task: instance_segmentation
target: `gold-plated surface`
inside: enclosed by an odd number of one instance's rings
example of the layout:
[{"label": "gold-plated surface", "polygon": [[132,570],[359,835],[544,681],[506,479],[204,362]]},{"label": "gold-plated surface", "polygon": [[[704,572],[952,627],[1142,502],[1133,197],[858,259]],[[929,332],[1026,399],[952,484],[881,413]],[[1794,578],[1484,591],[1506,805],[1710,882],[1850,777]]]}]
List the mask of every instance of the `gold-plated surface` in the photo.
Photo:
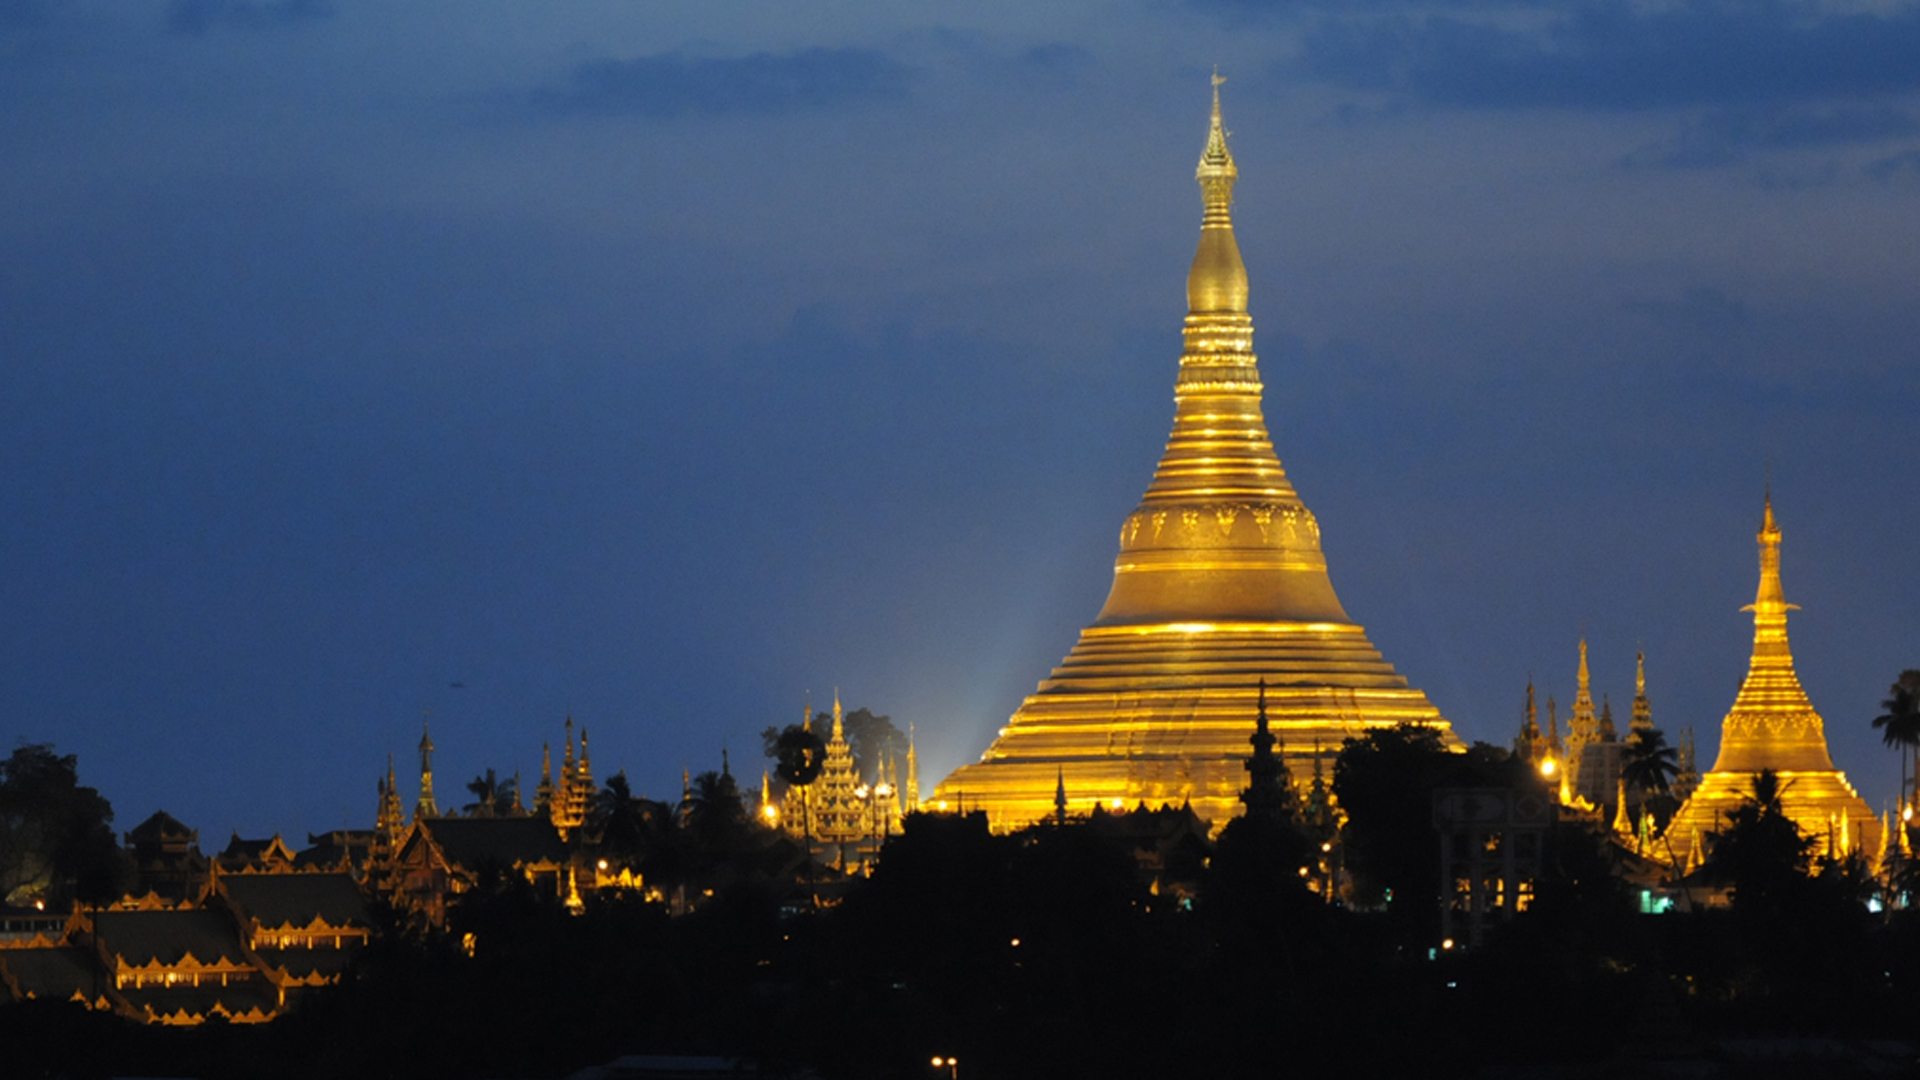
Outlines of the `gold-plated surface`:
[{"label": "gold-plated surface", "polygon": [[1822,849],[1877,851],[1882,825],[1832,761],[1824,735],[1824,726],[1796,676],[1787,633],[1787,612],[1799,606],[1785,602],[1780,577],[1780,532],[1767,498],[1760,533],[1760,582],[1755,602],[1742,610],[1754,613],[1754,643],[1749,672],[1723,725],[1718,758],[1670,823],[1666,834],[1678,866],[1688,864],[1694,842],[1724,827],[1727,812],[1741,806],[1752,793],[1754,776],[1763,769],[1773,769],[1782,779],[1784,809],[1805,834],[1819,838]]},{"label": "gold-plated surface", "polygon": [[996,829],[1018,828],[1053,813],[1057,786],[1063,783],[1070,808],[1187,802],[1218,826],[1239,811],[1260,680],[1265,679],[1268,719],[1296,776],[1310,773],[1315,751],[1337,752],[1344,737],[1410,721],[1439,727],[1451,745],[1458,744],[1438,710],[1387,663],[1341,606],[1328,577],[1318,525],[1286,477],[1264,422],[1245,271],[1229,215],[1237,172],[1222,123],[1216,78],[1210,131],[1196,175],[1204,196],[1201,235],[1192,267],[1172,433],[1144,498],[1121,526],[1114,581],[1105,605],[1070,653],[1018,710],[979,762],[958,769],[936,788],[928,808],[985,810]]}]

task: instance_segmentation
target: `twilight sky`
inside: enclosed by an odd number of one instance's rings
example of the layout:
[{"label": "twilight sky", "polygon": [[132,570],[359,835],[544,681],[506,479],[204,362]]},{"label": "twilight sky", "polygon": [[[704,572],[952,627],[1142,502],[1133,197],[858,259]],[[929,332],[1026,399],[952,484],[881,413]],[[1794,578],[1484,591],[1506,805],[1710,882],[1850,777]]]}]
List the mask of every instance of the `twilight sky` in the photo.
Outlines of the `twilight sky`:
[{"label": "twilight sky", "polygon": [[0,738],[54,742],[115,804],[123,830],[163,806],[220,848],[228,837],[368,826],[389,751],[408,775],[424,709],[431,710],[443,806],[487,766],[532,781],[568,713],[591,732],[595,771],[676,798],[682,766],[759,775],[758,730],[842,696],[917,727],[926,785],[978,753],[1105,599],[1119,524],[1141,495],[1169,428],[1211,65],[1219,63],[1241,181],[1236,208],[1275,443],[1322,536],[1344,606],[1468,739],[1511,740],[1528,680],[1569,703],[1580,636],[1623,723],[1643,645],[1657,724],[1696,730],[1705,766],[1749,655],[1761,488],[1770,461],[1797,660],[1841,766],[1876,807],[1894,796],[1898,765],[1868,724],[1898,670],[1920,664],[1920,2],[1227,0],[831,4],[302,0],[0,0]]}]

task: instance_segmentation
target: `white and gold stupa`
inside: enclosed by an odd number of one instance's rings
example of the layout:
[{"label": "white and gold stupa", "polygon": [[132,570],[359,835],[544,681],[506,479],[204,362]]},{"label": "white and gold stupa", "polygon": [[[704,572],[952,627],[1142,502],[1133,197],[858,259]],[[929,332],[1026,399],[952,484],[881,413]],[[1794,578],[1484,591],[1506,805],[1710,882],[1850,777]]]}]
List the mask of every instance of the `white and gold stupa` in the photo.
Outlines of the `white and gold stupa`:
[{"label": "white and gold stupa", "polygon": [[1069,807],[1186,803],[1218,826],[1237,813],[1262,680],[1270,725],[1296,775],[1308,774],[1316,751],[1336,752],[1345,737],[1408,722],[1437,727],[1450,746],[1459,743],[1434,705],[1386,662],[1336,598],[1320,546],[1320,528],[1289,482],[1264,423],[1245,270],[1229,216],[1237,171],[1223,129],[1216,76],[1210,132],[1197,171],[1204,209],[1198,248],[1188,279],[1188,302],[1171,437],[1142,502],[1122,523],[1113,584],[1105,605],[1068,655],[1024,702],[978,762],[958,769],[936,788],[930,806],[986,812],[995,829],[1018,828],[1055,812],[1056,792],[1063,788]]}]

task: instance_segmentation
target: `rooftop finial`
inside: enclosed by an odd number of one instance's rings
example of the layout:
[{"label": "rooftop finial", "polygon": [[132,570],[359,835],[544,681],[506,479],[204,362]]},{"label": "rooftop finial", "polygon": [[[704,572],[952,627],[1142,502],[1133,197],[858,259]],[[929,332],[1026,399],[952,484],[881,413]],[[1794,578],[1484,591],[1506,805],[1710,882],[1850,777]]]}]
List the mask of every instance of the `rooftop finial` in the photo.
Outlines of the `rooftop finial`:
[{"label": "rooftop finial", "polygon": [[1237,168],[1229,151],[1218,89],[1225,80],[1216,70],[1212,76],[1213,98],[1208,138],[1196,170],[1196,178],[1203,190],[1203,216],[1201,241],[1188,279],[1189,313],[1214,313],[1243,315],[1247,309],[1247,274],[1233,235],[1230,213]]},{"label": "rooftop finial", "polygon": [[1209,180],[1224,180],[1224,189],[1221,193],[1225,198],[1230,199],[1232,183],[1237,177],[1237,170],[1227,144],[1227,133],[1224,126],[1219,87],[1227,80],[1216,69],[1212,77],[1212,103],[1209,136],[1198,168],[1197,177],[1207,189],[1209,208],[1211,208],[1215,191]]}]

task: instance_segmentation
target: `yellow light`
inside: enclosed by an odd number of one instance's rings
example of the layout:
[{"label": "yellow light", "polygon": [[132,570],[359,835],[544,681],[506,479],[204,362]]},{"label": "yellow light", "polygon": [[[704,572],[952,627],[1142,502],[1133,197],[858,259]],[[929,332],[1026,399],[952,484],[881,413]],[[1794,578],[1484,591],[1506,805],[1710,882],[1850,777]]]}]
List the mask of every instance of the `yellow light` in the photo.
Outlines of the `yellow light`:
[{"label": "yellow light", "polygon": [[1111,805],[1114,810],[1120,810],[1124,808],[1124,800],[1120,798],[1113,798]]},{"label": "yellow light", "polygon": [[1304,877],[1308,876],[1309,870],[1307,867],[1303,866],[1298,869],[1299,876]]},{"label": "yellow light", "polygon": [[609,867],[609,863],[605,858],[598,861],[597,866],[600,871],[606,871]]},{"label": "yellow light", "polygon": [[936,805],[938,810],[944,811],[948,809],[948,803],[944,800],[939,800]]},{"label": "yellow light", "polygon": [[1902,817],[1903,821],[1910,821],[1913,814],[1913,808],[1910,806],[1903,808]]},{"label": "yellow light", "polygon": [[1331,842],[1323,842],[1321,849],[1323,853],[1330,853],[1331,849]]},{"label": "yellow light", "polygon": [[1021,939],[1017,937],[1010,940],[1011,947],[1019,947],[1021,943]]},{"label": "yellow light", "polygon": [[1540,765],[1540,771],[1543,776],[1549,777],[1553,775],[1556,768],[1556,763],[1550,758],[1546,758]]},{"label": "yellow light", "polygon": [[769,821],[773,821],[777,819],[779,815],[779,811],[777,807],[771,804],[765,804],[762,809],[762,813]]},{"label": "yellow light", "polygon": [[937,1068],[945,1064],[945,1060],[939,1056],[932,1057],[932,1065]]},{"label": "yellow light", "polygon": [[1453,939],[1450,938],[1444,939],[1441,946],[1443,950],[1451,950],[1455,947],[1455,943]]}]

